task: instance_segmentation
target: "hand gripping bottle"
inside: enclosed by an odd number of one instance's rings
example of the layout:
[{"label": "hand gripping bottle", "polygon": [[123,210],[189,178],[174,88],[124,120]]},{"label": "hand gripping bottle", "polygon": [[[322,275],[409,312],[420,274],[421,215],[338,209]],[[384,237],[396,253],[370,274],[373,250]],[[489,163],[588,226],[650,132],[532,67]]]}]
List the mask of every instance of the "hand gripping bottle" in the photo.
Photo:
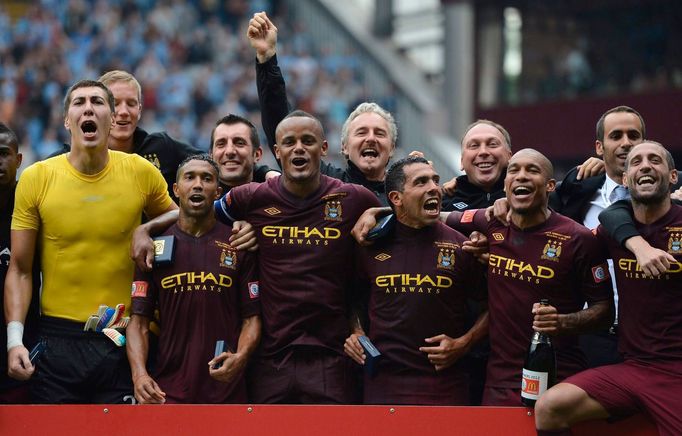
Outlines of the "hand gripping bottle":
[{"label": "hand gripping bottle", "polygon": [[[533,407],[537,399],[548,389],[556,383],[556,359],[554,349],[550,338],[547,334],[539,332],[534,332],[527,354],[522,371],[521,402],[528,407]],[[540,302],[541,306],[546,306],[550,304],[547,299],[542,299]]]}]

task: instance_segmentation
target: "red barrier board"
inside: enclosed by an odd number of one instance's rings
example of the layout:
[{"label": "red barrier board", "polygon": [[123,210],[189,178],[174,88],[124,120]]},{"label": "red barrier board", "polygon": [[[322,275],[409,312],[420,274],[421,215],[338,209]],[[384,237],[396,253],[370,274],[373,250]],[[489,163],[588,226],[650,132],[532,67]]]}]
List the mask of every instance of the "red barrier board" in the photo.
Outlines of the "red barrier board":
[{"label": "red barrier board", "polygon": [[[25,436],[37,434],[56,435],[69,435],[118,434],[129,436],[146,434],[167,436],[178,435],[230,434],[234,435],[325,436],[446,434],[523,436],[536,434],[531,410],[522,408],[472,407],[365,406],[286,406],[264,405],[172,405],[152,406],[98,405],[48,406],[26,405],[22,406],[0,406],[0,434]],[[639,415],[613,424],[602,421],[585,423],[573,429],[573,435],[609,435],[656,436],[657,432],[653,423],[643,416]]]}]

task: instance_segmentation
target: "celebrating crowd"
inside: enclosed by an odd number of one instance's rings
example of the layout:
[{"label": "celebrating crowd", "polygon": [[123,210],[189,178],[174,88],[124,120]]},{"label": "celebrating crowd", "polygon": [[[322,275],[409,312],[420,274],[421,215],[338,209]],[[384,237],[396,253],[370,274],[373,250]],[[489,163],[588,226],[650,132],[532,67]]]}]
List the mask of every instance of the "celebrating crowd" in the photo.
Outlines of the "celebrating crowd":
[{"label": "celebrating crowd", "polygon": [[137,126],[142,114],[142,89],[136,77],[120,69],[107,72],[97,80],[79,80],[65,92],[63,124],[71,139],[54,156],[27,167],[16,183],[21,157],[18,138],[6,125],[0,125],[0,178],[5,318],[7,325],[7,375],[1,379],[0,401],[8,403],[225,403],[462,405],[521,406],[521,370],[532,331],[547,333],[555,343],[558,383],[540,396],[535,406],[538,434],[569,434],[571,425],[582,420],[649,413],[662,434],[680,434],[682,426],[682,311],[681,302],[682,208],[670,199],[679,177],[666,146],[648,138],[643,117],[628,105],[608,109],[596,122],[595,155],[557,182],[550,159],[529,147],[513,152],[509,131],[491,120],[477,120],[467,128],[462,139],[462,166],[467,174],[450,181],[446,195],[430,162],[418,153],[391,163],[398,133],[392,113],[373,102],[360,102],[348,116],[339,132],[345,167],[325,162],[330,146],[321,120],[307,110],[290,110],[277,56],[277,26],[261,11],[251,17],[246,35],[255,55],[256,90],[268,147],[280,170],[258,165],[263,153],[255,125],[244,115],[215,116],[207,155],[164,132],[148,133]]}]

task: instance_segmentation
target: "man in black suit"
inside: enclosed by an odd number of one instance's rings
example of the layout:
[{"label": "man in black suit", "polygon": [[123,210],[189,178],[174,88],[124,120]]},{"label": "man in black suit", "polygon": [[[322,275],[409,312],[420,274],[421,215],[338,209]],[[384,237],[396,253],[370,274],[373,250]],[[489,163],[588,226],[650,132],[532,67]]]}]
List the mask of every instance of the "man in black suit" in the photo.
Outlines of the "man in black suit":
[{"label": "man in black suit", "polygon": [[645,135],[645,124],[641,115],[635,110],[626,106],[618,106],[605,112],[597,122],[595,148],[597,156],[603,159],[605,167],[605,174],[577,180],[577,168],[571,169],[550,199],[550,205],[552,209],[579,222],[592,229],[597,227],[599,223],[597,218],[600,211],[614,202],[614,198],[622,196],[622,191],[619,187],[622,183],[622,176],[624,169],[625,158],[632,147],[642,142]]},{"label": "man in black suit", "polygon": [[[632,147],[644,141],[645,134],[645,124],[641,115],[635,110],[627,106],[618,106],[605,112],[597,122],[595,147],[597,155],[603,159],[606,173],[578,180],[576,168],[570,171],[550,198],[550,207],[555,211],[567,216],[591,229],[596,228],[599,224],[598,216],[600,212],[618,200],[630,197],[622,184],[622,179],[626,157]],[[617,313],[614,325],[607,331],[586,335],[581,338],[581,345],[587,356],[590,367],[621,362],[621,359],[617,351]],[[617,291],[614,283],[614,296],[617,304]]]}]

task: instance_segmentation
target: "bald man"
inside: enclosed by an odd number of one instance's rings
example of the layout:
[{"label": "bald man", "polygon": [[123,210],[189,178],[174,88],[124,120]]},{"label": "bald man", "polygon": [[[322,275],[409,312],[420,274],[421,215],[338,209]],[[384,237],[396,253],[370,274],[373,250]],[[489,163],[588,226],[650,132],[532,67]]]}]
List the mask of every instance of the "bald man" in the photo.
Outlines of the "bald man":
[{"label": "bald man", "polygon": [[[586,368],[586,358],[578,346],[578,333],[609,325],[612,320],[612,290],[609,279],[605,250],[588,229],[572,220],[548,209],[548,196],[556,188],[551,161],[534,149],[523,149],[510,158],[504,183],[506,196],[511,209],[511,225],[506,226],[495,220],[487,221],[484,209],[445,213],[446,224],[467,235],[475,230],[482,232],[488,237],[490,254],[488,268],[489,334],[491,347],[482,404],[497,406],[521,406],[521,372],[528,346],[534,330],[550,334],[557,354],[557,373],[559,381]],[[362,228],[371,227],[371,220],[365,222],[368,210],[354,230],[354,234],[363,234]],[[549,299],[550,305],[539,307],[539,299]]]}]

